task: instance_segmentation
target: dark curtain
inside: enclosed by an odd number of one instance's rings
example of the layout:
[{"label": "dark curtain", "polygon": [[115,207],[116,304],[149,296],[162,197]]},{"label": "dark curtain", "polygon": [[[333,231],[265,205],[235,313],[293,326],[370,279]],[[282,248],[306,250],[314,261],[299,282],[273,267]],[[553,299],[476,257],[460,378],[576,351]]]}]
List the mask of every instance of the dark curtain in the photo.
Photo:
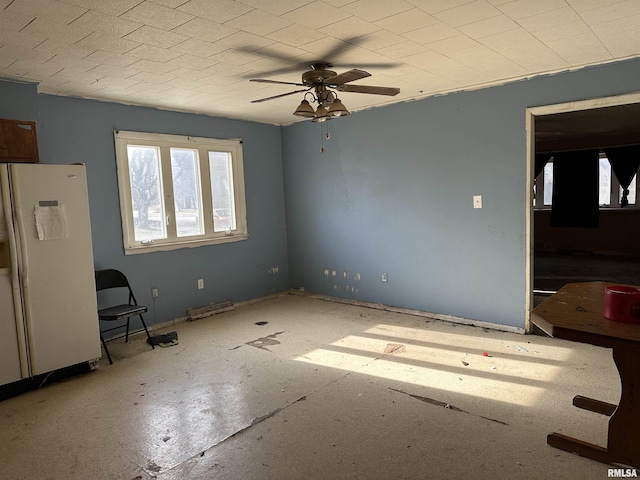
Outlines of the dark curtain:
[{"label": "dark curtain", "polygon": [[640,165],[640,145],[610,148],[604,149],[611,165],[613,171],[620,184],[623,189],[623,195],[620,203],[622,208],[628,205],[628,196],[629,192],[628,188]]},{"label": "dark curtain", "polygon": [[537,178],[543,170],[548,161],[552,158],[553,154],[546,153],[544,154],[535,154],[535,167],[534,178]]},{"label": "dark curtain", "polygon": [[553,202],[550,222],[552,227],[570,227],[597,228],[599,221],[599,150],[584,150],[583,151],[565,152],[554,154]]}]

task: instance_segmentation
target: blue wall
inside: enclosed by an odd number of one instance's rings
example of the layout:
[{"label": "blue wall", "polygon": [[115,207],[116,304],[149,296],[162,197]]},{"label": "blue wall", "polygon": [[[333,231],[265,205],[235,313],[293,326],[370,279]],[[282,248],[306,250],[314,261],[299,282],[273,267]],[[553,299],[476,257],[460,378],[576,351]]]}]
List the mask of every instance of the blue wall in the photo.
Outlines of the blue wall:
[{"label": "blue wall", "polygon": [[[35,86],[0,81],[0,118],[36,120],[40,159],[40,163],[86,163],[87,170],[95,268],[119,268],[128,275],[140,303],[148,305],[150,324],[185,316],[187,309],[225,300],[242,301],[286,290],[289,285],[288,275],[280,128],[262,124],[79,99],[37,94]],[[249,240],[188,249],[124,256],[113,134],[114,129],[223,138],[242,138],[243,149]],[[151,300],[151,287],[159,288],[159,298]],[[197,290],[197,278],[204,278],[205,289]],[[278,267],[278,273],[272,273],[272,267]]]},{"label": "blue wall", "polygon": [[[325,152],[320,154],[321,126],[307,121],[283,129],[284,172],[291,285],[317,293],[408,308],[519,327],[525,327],[525,261],[529,251],[526,236],[526,107],[640,91],[640,61],[628,61],[468,92],[457,93],[358,113],[327,123],[332,137],[324,142]],[[483,195],[483,209],[473,209],[473,195]],[[381,282],[381,273],[388,273],[388,283]],[[348,93],[342,99],[348,107]]]},{"label": "blue wall", "polygon": [[[0,81],[0,118],[37,119],[40,154],[42,163],[87,163],[96,268],[116,267],[129,274],[144,303],[152,306],[155,323],[182,316],[188,308],[228,299],[240,301],[300,286],[311,292],[520,327],[525,326],[525,264],[529,249],[526,238],[526,149],[525,110],[530,107],[640,91],[640,59],[532,79],[481,90],[458,93],[356,113],[328,123],[332,139],[324,141],[325,153],[320,153],[322,125],[305,122],[282,128],[262,124],[38,94],[34,86]],[[123,253],[113,138],[113,129],[243,139],[249,234],[249,241],[190,249],[127,256]],[[483,195],[483,209],[472,209],[472,195]],[[152,287],[158,288],[161,296],[153,303],[149,293]],[[196,290],[196,278],[205,278],[205,290]],[[388,283],[381,282],[381,273],[388,273]]]}]

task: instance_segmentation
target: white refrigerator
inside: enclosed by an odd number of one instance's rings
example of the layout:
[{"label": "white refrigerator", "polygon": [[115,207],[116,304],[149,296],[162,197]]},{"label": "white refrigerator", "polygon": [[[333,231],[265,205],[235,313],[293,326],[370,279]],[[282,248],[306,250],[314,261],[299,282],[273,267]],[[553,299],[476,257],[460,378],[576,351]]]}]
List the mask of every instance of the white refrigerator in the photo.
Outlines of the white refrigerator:
[{"label": "white refrigerator", "polygon": [[84,165],[16,164],[0,164],[0,386],[76,364],[88,362],[94,366],[101,354],[86,176]]}]

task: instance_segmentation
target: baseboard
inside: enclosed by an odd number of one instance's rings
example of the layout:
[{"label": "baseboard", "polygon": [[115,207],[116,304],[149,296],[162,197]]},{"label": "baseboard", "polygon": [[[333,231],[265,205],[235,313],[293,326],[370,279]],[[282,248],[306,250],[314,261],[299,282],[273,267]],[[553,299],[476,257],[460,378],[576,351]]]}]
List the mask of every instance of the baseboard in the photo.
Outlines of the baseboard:
[{"label": "baseboard", "polygon": [[[236,308],[243,306],[251,305],[277,298],[281,296],[288,295],[291,293],[287,290],[284,291],[256,298],[235,303],[232,305]],[[189,321],[189,315],[183,316],[148,326],[150,332],[167,328],[185,322]],[[211,316],[215,315],[217,312],[212,312]],[[141,332],[135,332],[135,335],[140,334]],[[143,329],[142,333],[146,336]],[[130,333],[130,337],[134,334]],[[203,317],[204,319],[209,317]]]},{"label": "baseboard", "polygon": [[[455,316],[393,306],[377,303],[346,299],[324,295],[311,293],[297,289],[291,289],[284,291],[235,303],[233,304],[236,308],[255,304],[271,300],[286,295],[294,295],[351,305],[403,314],[444,321],[452,323],[479,327],[498,331],[502,331],[514,333],[525,334],[525,329],[517,327],[470,319]],[[150,332],[167,328],[188,321],[188,316],[183,316],[170,320],[152,325],[148,327]],[[129,336],[138,335],[142,332],[137,332]]]},{"label": "baseboard", "polygon": [[517,327],[470,319],[443,314],[386,305],[377,303],[346,299],[311,293],[301,290],[291,289],[289,293],[295,295],[351,305],[404,314],[426,318],[435,319],[452,323],[474,326],[499,331],[523,334],[526,333],[525,329]]}]

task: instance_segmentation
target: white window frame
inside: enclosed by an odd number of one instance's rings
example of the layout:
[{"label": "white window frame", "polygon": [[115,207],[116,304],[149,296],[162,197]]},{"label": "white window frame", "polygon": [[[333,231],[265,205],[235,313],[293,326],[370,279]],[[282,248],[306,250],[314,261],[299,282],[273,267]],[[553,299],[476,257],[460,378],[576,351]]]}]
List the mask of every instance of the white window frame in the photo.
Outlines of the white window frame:
[{"label": "white window frame", "polygon": [[[209,138],[115,130],[114,135],[124,248],[126,255],[163,251],[240,241],[248,239],[242,146],[242,141],[238,139],[215,139]],[[175,218],[171,172],[170,148],[184,148],[198,151],[200,170],[200,187],[204,199],[211,196],[208,151],[225,152],[231,154],[236,222],[236,229],[219,232],[213,232],[213,216],[211,202],[203,203],[204,214],[209,216],[204,220],[205,234],[186,237],[178,237],[174,229],[167,229],[167,238],[150,241],[135,241],[135,235],[127,149],[128,145],[157,147],[160,151],[162,176],[166,179],[162,187],[166,212],[170,221]]]}]

